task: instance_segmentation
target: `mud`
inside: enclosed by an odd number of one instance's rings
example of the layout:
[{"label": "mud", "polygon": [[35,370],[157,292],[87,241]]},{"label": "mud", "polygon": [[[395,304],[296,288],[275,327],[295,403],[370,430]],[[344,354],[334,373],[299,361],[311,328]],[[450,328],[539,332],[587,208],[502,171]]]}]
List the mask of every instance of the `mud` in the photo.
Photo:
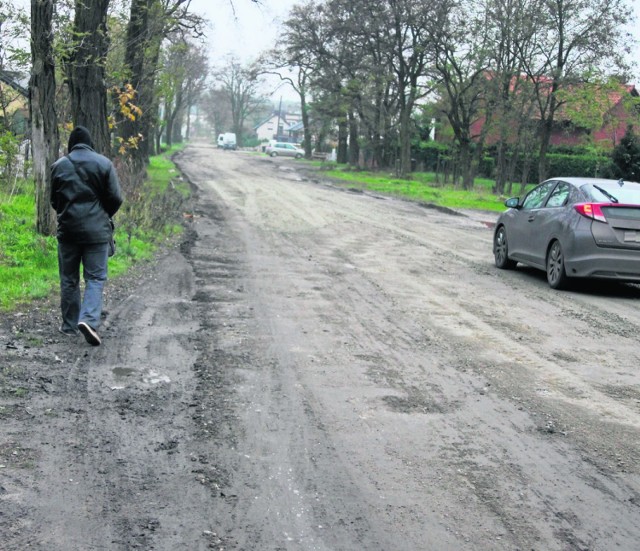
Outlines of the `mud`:
[{"label": "mud", "polygon": [[296,161],[195,145],[190,146],[177,160],[195,190],[182,240],[131,276],[109,283],[101,348],[57,334],[56,298],[0,319],[0,547],[3,551],[172,550],[474,550],[500,551],[633,550],[640,548],[640,348],[640,287],[583,282],[569,292],[551,291],[540,273],[523,268],[508,273],[494,269],[491,254],[491,214],[447,212],[338,186]]}]

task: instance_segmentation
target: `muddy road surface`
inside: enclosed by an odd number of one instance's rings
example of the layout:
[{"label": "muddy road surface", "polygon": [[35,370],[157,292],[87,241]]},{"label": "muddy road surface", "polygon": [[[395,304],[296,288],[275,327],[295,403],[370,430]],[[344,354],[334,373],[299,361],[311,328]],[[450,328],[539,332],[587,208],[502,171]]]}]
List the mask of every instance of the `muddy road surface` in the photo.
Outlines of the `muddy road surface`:
[{"label": "muddy road surface", "polygon": [[523,268],[507,273],[492,267],[490,215],[455,214],[331,185],[297,161],[191,145],[177,160],[197,191],[182,240],[134,278],[110,282],[102,347],[57,335],[55,307],[45,305],[4,317],[0,339],[0,549],[4,551],[182,550],[455,551],[637,551],[640,547],[640,287],[628,285],[583,284],[566,293],[549,290],[543,274]]}]

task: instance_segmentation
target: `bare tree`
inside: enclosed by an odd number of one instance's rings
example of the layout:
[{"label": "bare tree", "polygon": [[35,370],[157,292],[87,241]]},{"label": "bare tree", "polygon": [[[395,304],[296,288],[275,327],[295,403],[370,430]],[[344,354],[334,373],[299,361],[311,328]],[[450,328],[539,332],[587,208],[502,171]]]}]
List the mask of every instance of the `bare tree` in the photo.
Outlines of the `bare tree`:
[{"label": "bare tree", "polygon": [[398,167],[401,175],[407,174],[411,168],[412,113],[417,101],[429,92],[428,70],[433,58],[432,38],[437,25],[438,10],[442,3],[426,3],[420,0],[386,0],[379,2],[369,2],[365,0],[328,0],[323,3],[308,2],[295,9],[285,24],[284,42],[289,59],[302,60],[309,70],[306,74],[315,96],[322,97],[323,111],[329,115],[331,102],[334,106],[333,114],[338,125],[338,160],[346,163],[346,142],[349,137],[349,162],[357,162],[361,131],[359,127],[363,125],[378,165],[382,164],[384,143],[389,147],[394,130],[399,138],[395,144],[400,160]]},{"label": "bare tree", "polygon": [[390,64],[396,79],[399,108],[400,160],[399,172],[402,177],[410,172],[412,127],[411,118],[416,101],[430,91],[424,78],[427,69],[433,61],[433,37],[442,23],[443,15],[449,8],[447,0],[436,3],[426,3],[421,0],[387,0],[384,12],[382,13],[383,21],[389,21],[384,33],[389,41],[391,57]]},{"label": "bare tree", "polygon": [[244,126],[246,120],[252,114],[263,104],[264,99],[258,92],[259,86],[258,69],[254,67],[244,66],[234,57],[229,57],[227,63],[215,72],[215,76],[221,95],[230,107],[232,131],[236,133],[239,146],[243,144]]},{"label": "bare tree", "polygon": [[190,139],[191,121],[190,115],[192,107],[197,106],[203,93],[206,88],[206,83],[209,73],[209,67],[207,57],[205,51],[201,48],[192,48],[187,66],[188,69],[184,85],[185,91],[185,102],[187,117],[186,139]]},{"label": "bare tree", "polygon": [[231,124],[231,111],[230,106],[226,100],[226,93],[217,88],[210,88],[204,92],[201,104],[204,111],[205,117],[212,126],[216,135],[224,132],[230,128]]},{"label": "bare tree", "polygon": [[546,157],[557,113],[564,103],[557,92],[583,81],[586,74],[594,74],[594,69],[606,70],[625,66],[623,55],[629,51],[629,34],[623,30],[631,15],[630,8],[626,0],[535,0],[536,8],[532,24],[536,27],[535,48],[521,56],[528,77],[534,85],[540,123],[539,178],[545,180],[547,173]]},{"label": "bare tree", "polygon": [[486,24],[486,13],[483,5],[472,1],[459,3],[454,9],[449,10],[437,33],[435,43],[435,66],[441,94],[444,99],[443,110],[453,131],[458,151],[459,169],[463,178],[463,187],[468,190],[472,187],[474,179],[472,163],[472,152],[476,136],[472,135],[472,125],[478,116],[487,91],[487,72],[489,66],[488,30]]},{"label": "bare tree", "polygon": [[488,0],[487,5],[487,24],[490,28],[489,37],[489,45],[492,69],[488,76],[487,96],[485,100],[485,123],[482,130],[486,133],[494,132],[497,137],[496,154],[496,183],[494,191],[501,194],[508,188],[511,193],[511,183],[515,176],[515,168],[519,157],[523,160],[522,169],[528,175],[529,159],[535,138],[532,127],[534,103],[530,82],[522,78],[524,65],[522,59],[524,54],[527,58],[534,44],[533,38],[536,28],[531,24],[535,19],[536,4],[528,0]]},{"label": "bare tree", "polygon": [[181,121],[180,115],[188,111],[190,107],[204,88],[205,81],[208,75],[208,70],[206,56],[202,50],[179,35],[174,43],[170,43],[163,52],[162,59],[162,70],[159,75],[159,93],[164,101],[164,126],[167,145],[171,146],[175,140],[181,140],[181,124],[174,124]]},{"label": "bare tree", "polygon": [[[311,146],[309,92],[313,93],[313,108],[316,119],[315,124],[320,129],[327,127],[327,122],[333,120],[337,126],[337,162],[357,164],[359,155],[359,137],[357,112],[357,99],[361,97],[358,70],[363,61],[363,53],[351,40],[357,33],[356,21],[353,16],[360,5],[359,1],[354,2],[355,6],[341,0],[332,0],[323,5],[310,1],[294,8],[284,25],[283,39],[284,49],[283,58],[297,73],[297,82],[292,85],[300,94],[305,128],[305,146],[307,155],[311,154]],[[317,138],[322,138],[322,130]]]},{"label": "bare tree", "polygon": [[306,158],[311,158],[312,152],[312,136],[308,105],[309,95],[310,74],[313,67],[305,61],[304,53],[296,50],[291,50],[291,56],[288,46],[284,51],[278,48],[273,49],[262,56],[258,63],[262,74],[270,74],[277,75],[281,81],[285,82],[298,94],[300,105],[303,128],[303,146]]}]

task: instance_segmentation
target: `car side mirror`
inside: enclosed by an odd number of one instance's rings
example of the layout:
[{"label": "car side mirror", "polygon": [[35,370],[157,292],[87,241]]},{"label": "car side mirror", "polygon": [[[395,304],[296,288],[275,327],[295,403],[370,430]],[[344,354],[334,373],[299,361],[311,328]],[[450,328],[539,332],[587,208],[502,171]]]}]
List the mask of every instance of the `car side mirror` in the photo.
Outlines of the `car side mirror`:
[{"label": "car side mirror", "polygon": [[513,197],[508,199],[504,203],[507,208],[519,208],[520,205],[518,197]]}]

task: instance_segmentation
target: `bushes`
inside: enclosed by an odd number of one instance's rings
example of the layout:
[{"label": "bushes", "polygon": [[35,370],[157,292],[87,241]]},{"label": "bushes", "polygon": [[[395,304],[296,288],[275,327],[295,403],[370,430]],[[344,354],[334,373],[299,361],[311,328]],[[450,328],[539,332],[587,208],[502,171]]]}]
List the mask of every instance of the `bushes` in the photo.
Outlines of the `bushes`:
[{"label": "bushes", "polygon": [[640,181],[640,141],[634,131],[632,126],[629,126],[624,137],[613,152],[611,166],[611,176],[615,178],[621,178],[632,181]]},{"label": "bushes", "polygon": [[450,159],[452,153],[449,145],[432,141],[420,142],[418,149],[413,152],[412,156],[423,166],[425,171],[435,172],[440,165]]},{"label": "bushes", "polygon": [[[592,155],[547,154],[548,170],[548,177],[569,176],[596,177],[601,177],[606,174],[610,161],[609,157]],[[537,177],[537,163],[534,169]]]},{"label": "bushes", "polygon": [[[591,154],[587,153],[585,148],[577,148],[573,149],[567,147],[563,148],[556,148],[554,153],[547,153],[548,177],[569,176],[598,177],[606,177],[610,175],[611,169],[611,160],[610,156]],[[414,150],[413,155],[426,171],[436,172],[442,169],[445,164],[455,160],[455,146],[434,142],[421,142],[418,148]],[[494,179],[496,166],[494,149],[487,149],[488,154],[484,155],[479,165],[476,176]],[[538,158],[535,154],[533,159],[529,159],[530,164],[528,180],[531,184],[539,182],[538,167]],[[523,170],[522,169],[523,160],[519,160],[516,168],[515,175],[518,180]],[[637,165],[640,172],[640,158]]]},{"label": "bushes", "polygon": [[0,133],[0,189],[7,190],[14,180],[19,168],[18,166],[19,142],[18,138],[12,132],[6,131]]}]

